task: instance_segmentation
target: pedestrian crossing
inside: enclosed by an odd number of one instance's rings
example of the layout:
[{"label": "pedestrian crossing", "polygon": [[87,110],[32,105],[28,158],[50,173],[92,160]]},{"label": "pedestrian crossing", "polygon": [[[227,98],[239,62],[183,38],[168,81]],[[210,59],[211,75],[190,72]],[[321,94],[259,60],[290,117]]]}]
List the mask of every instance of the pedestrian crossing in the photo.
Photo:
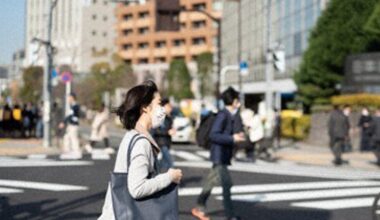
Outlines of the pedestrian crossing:
[{"label": "pedestrian crossing", "polygon": [[[286,202],[293,207],[313,209],[332,210],[369,207],[374,203],[374,198],[380,191],[380,181],[323,181],[319,182],[308,182],[286,183],[260,184],[244,185],[234,186],[231,190],[232,196],[232,200],[236,202],[255,203],[255,204],[260,203],[264,204],[274,202]],[[182,197],[199,195],[201,191],[201,187],[196,187],[192,188],[183,188],[179,190],[179,195]],[[215,199],[222,200],[222,187],[217,187],[212,191],[212,195],[215,195]]]},{"label": "pedestrian crossing", "polygon": [[55,192],[76,191],[83,191],[88,190],[88,187],[84,186],[73,185],[65,184],[54,183],[38,182],[29,181],[13,180],[0,179],[0,195],[6,194],[23,193],[25,189],[31,190],[35,190],[50,191]]}]

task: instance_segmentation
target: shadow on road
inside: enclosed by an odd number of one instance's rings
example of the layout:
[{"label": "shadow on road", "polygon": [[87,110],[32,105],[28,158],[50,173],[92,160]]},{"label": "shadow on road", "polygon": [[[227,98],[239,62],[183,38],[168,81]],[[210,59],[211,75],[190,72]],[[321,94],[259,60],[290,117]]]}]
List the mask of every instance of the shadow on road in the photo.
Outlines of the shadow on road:
[{"label": "shadow on road", "polygon": [[[0,219],[15,220],[37,220],[68,219],[95,219],[101,214],[97,212],[91,213],[86,213],[78,211],[80,208],[104,199],[105,195],[105,191],[73,200],[60,204],[52,205],[52,203],[56,203],[59,199],[54,199],[42,200],[37,202],[23,203],[15,205],[10,205],[8,197],[0,197]],[[43,207],[50,204],[50,208],[45,208]]]}]

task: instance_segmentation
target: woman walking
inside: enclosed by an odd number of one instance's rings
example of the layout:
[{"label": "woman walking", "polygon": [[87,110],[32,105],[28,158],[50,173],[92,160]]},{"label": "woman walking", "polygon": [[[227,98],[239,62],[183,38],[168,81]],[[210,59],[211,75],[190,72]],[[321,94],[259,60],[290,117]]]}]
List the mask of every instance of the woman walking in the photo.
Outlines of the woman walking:
[{"label": "woman walking", "polygon": [[[166,173],[153,175],[157,169],[156,167],[157,161],[156,157],[160,149],[148,131],[153,128],[157,128],[163,122],[165,115],[163,108],[160,106],[161,98],[156,85],[152,81],[148,81],[129,90],[127,94],[124,102],[116,111],[124,127],[127,131],[119,147],[114,169],[114,173],[123,173],[127,174],[127,181],[121,185],[127,187],[128,194],[135,200],[148,199],[153,195],[168,188],[173,183],[180,183],[182,176],[182,171],[178,169],[169,169]],[[130,213],[135,210],[127,206],[123,206],[126,210],[120,210],[120,200],[115,199],[113,183],[111,178],[111,184],[109,184],[102,213],[98,220],[111,220],[116,219],[115,215],[119,216],[118,213],[126,212]],[[123,219],[129,219],[134,220],[139,218],[133,217],[127,217],[128,213]],[[151,220],[160,219],[158,212],[156,217]],[[152,212],[152,208],[148,210],[144,212]],[[129,162],[127,158],[131,158]]]}]

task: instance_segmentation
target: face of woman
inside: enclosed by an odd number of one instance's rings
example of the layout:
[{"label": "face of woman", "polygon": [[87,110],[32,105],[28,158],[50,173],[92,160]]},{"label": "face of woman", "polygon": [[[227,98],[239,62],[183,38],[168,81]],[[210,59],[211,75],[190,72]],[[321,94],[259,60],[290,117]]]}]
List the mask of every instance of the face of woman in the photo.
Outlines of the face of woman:
[{"label": "face of woman", "polygon": [[150,119],[151,125],[154,129],[155,128],[161,125],[161,124],[165,118],[165,113],[163,108],[161,105],[161,97],[159,93],[155,93],[154,98],[149,106],[148,106],[147,110],[146,114],[147,113]]}]

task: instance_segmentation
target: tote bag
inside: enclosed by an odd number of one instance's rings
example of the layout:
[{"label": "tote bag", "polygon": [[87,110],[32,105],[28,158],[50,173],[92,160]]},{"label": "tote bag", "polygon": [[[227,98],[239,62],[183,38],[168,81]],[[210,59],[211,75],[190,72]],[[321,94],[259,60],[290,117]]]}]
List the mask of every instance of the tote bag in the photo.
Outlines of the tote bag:
[{"label": "tote bag", "polygon": [[[112,201],[115,218],[117,220],[178,220],[178,189],[177,184],[171,184],[166,188],[150,196],[140,199],[134,199],[130,194],[128,187],[128,173],[130,165],[130,161],[131,153],[136,142],[141,139],[146,138],[136,134],[130,141],[127,153],[127,173],[121,173],[111,172],[111,189]],[[155,156],[154,169],[154,173],[150,174],[149,179],[159,174],[158,173],[157,159]]]}]

